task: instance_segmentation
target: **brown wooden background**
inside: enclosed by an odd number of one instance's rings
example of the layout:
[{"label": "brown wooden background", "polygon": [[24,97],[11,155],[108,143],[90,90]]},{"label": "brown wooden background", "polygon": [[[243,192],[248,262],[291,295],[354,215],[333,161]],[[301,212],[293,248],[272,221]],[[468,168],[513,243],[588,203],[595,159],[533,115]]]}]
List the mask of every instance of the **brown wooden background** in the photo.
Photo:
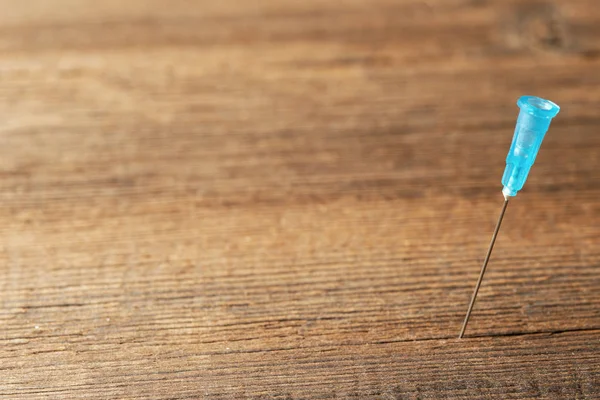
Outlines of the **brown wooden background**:
[{"label": "brown wooden background", "polygon": [[[383,399],[591,399],[600,397],[600,11],[597,0],[541,1],[471,0],[308,0],[284,1],[0,0],[0,397],[10,399],[323,399],[338,398]],[[456,339],[502,200],[500,180],[517,113],[516,99],[525,93],[547,97],[561,105],[525,188],[510,206],[465,340]]]}]

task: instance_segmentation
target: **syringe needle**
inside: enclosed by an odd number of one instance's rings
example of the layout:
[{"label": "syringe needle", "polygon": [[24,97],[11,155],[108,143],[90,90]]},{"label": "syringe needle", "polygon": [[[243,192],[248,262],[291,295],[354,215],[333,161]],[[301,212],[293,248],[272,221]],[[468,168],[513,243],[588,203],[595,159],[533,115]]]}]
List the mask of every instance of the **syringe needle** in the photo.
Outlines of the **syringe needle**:
[{"label": "syringe needle", "polygon": [[558,113],[560,109],[555,103],[538,97],[530,96],[522,96],[517,102],[520,110],[511,146],[506,159],[506,167],[502,179],[503,188],[502,190],[505,200],[497,223],[474,291],[458,338],[463,337],[488,263],[508,204],[509,198],[517,195],[517,192],[521,190],[526,180],[551,121]]},{"label": "syringe needle", "polygon": [[464,320],[461,331],[460,330],[459,338],[462,338],[466,329],[473,307],[475,303],[478,292],[481,284],[497,237],[509,200],[509,197],[505,197],[505,200],[498,220],[486,255],[485,259],[482,266],[481,271],[470,302],[467,313]]}]

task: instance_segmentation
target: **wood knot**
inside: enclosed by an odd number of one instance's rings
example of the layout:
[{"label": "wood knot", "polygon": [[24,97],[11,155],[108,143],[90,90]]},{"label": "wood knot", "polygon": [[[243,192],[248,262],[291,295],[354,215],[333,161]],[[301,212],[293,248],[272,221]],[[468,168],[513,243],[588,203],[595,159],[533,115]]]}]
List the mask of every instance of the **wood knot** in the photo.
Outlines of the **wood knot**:
[{"label": "wood knot", "polygon": [[561,52],[567,49],[569,45],[567,26],[565,20],[557,6],[549,3],[533,3],[520,6],[512,13],[512,23],[510,27],[510,43],[519,47],[544,51]]}]

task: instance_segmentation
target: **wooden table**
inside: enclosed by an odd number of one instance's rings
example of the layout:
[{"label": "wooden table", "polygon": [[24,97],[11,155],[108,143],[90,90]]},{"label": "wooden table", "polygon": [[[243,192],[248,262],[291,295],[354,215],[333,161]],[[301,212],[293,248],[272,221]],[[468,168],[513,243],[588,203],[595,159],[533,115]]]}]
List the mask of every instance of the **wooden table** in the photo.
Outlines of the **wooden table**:
[{"label": "wooden table", "polygon": [[[598,399],[600,395],[600,13],[596,0],[543,1],[469,0],[206,1],[160,0],[0,0],[0,219],[0,397],[10,399],[538,399]],[[525,189],[510,205],[465,339],[456,339],[502,201],[500,180],[518,109],[515,102],[522,93],[551,98],[563,107],[549,132]]]}]

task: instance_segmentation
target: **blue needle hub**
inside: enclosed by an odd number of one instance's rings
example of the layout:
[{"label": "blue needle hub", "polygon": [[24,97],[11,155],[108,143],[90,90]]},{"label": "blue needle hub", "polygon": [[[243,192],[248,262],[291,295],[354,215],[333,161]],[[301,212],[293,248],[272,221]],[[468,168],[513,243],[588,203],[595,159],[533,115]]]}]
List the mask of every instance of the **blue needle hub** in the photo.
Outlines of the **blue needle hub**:
[{"label": "blue needle hub", "polygon": [[526,180],[531,167],[533,165],[541,144],[553,118],[557,115],[560,109],[558,105],[548,100],[533,96],[523,96],[516,102],[520,109],[513,138],[512,144],[506,159],[506,168],[502,180],[504,187],[502,191],[506,198],[516,195],[519,190],[521,190]]}]

